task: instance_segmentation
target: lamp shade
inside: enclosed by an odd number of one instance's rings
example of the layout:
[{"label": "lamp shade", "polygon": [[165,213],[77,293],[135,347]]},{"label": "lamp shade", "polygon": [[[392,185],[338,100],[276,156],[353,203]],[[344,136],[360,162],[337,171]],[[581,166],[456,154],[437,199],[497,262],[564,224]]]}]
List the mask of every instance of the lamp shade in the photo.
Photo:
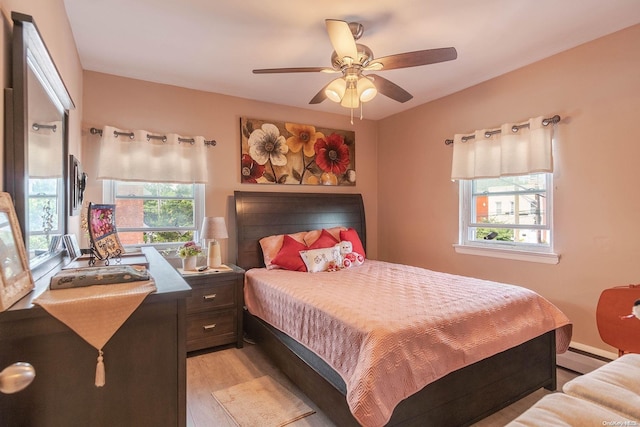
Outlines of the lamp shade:
[{"label": "lamp shade", "polygon": [[201,239],[205,241],[209,240],[207,255],[207,266],[214,268],[222,266],[220,246],[217,240],[228,238],[228,235],[224,219],[223,217],[204,217],[201,229]]},{"label": "lamp shade", "polygon": [[341,102],[341,106],[348,108],[356,108],[359,106],[359,102],[358,91],[354,84],[353,86],[347,88]]},{"label": "lamp shade", "polygon": [[361,102],[367,102],[373,99],[377,95],[377,90],[372,81],[365,77],[361,77],[358,81],[357,86],[358,96]]},{"label": "lamp shade", "polygon": [[206,240],[211,240],[224,239],[228,238],[228,234],[227,229],[225,223],[224,217],[205,217],[203,220],[201,230],[201,239]]},{"label": "lamp shade", "polygon": [[346,88],[346,81],[342,78],[337,78],[328,85],[325,90],[325,95],[331,100],[338,103],[340,102],[345,92]]}]

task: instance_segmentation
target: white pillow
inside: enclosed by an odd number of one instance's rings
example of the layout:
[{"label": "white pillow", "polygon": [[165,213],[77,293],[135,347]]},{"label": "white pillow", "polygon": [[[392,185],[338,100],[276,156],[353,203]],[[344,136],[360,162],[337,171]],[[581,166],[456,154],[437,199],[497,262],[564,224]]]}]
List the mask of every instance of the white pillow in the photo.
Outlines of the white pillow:
[{"label": "white pillow", "polygon": [[306,266],[308,272],[318,272],[327,271],[331,263],[339,264],[341,258],[339,246],[335,246],[333,247],[300,251],[300,255]]}]

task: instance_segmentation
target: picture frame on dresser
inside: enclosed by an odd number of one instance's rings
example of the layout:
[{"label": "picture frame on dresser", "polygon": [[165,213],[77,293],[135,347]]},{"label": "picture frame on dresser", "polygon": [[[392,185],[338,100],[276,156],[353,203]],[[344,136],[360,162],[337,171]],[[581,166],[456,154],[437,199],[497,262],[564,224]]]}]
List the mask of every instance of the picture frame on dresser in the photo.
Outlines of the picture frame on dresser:
[{"label": "picture frame on dresser", "polygon": [[125,251],[120,241],[117,230],[115,217],[116,213],[116,205],[112,204],[97,204],[89,203],[88,208],[88,226],[90,241],[96,256],[101,260],[120,257]]},{"label": "picture frame on dresser", "polygon": [[0,192],[0,311],[4,311],[31,291],[34,287],[34,283],[29,266],[26,250],[20,229],[19,223],[10,194],[5,192]]}]

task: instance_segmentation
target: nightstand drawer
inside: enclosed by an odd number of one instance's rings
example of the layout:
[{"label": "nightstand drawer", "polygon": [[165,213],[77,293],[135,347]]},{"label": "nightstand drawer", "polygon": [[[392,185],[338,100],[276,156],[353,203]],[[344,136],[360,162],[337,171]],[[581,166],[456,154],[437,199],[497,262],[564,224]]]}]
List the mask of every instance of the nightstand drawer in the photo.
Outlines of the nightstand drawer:
[{"label": "nightstand drawer", "polygon": [[235,309],[212,312],[206,312],[187,315],[187,351],[191,351],[204,348],[225,344],[232,343],[237,341],[237,318]]},{"label": "nightstand drawer", "polygon": [[236,283],[235,279],[231,279],[213,284],[202,285],[192,284],[192,296],[186,299],[187,314],[216,309],[235,306],[236,303],[235,294]]}]

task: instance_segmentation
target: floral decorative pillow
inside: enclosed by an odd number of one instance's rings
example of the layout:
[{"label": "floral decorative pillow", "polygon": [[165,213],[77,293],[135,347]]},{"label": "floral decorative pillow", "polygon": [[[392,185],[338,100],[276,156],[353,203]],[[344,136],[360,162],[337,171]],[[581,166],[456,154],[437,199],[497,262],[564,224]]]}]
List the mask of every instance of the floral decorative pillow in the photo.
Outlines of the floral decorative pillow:
[{"label": "floral decorative pillow", "polygon": [[340,262],[341,258],[339,246],[334,246],[332,247],[316,249],[303,250],[299,252],[300,256],[304,263],[308,272],[318,272],[327,271],[330,266],[334,266]]},{"label": "floral decorative pillow", "polygon": [[[274,269],[281,268],[277,265],[273,264],[273,261],[282,247],[285,235],[274,235],[262,238],[259,242],[262,249],[264,262],[267,269]],[[304,243],[304,238],[308,232],[297,232],[299,233],[290,234],[289,236],[296,241],[300,243]]]}]

